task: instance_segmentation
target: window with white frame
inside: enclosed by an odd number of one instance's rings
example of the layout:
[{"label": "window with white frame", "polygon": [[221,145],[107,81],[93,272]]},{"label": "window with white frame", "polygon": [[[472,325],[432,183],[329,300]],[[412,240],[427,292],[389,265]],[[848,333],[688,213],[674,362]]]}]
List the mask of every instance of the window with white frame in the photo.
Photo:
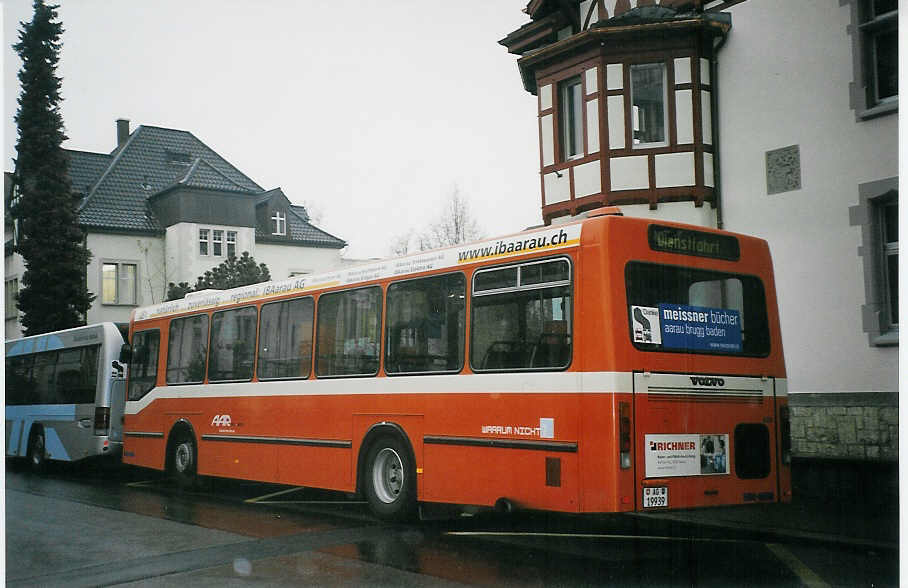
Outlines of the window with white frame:
[{"label": "window with white frame", "polygon": [[213,246],[212,251],[214,256],[223,256],[223,248],[224,230],[213,230],[213,240],[212,244]]},{"label": "window with white frame", "polygon": [[861,227],[861,246],[857,249],[863,266],[865,302],[861,307],[862,325],[871,346],[899,345],[898,272],[899,251],[898,234],[898,176],[858,185],[859,204],[849,207],[850,225]]},{"label": "window with white frame", "polygon": [[236,257],[237,237],[237,231],[226,231],[226,237],[227,257]]},{"label": "window with white frame", "polygon": [[206,228],[199,228],[199,255],[204,256],[209,255],[210,247],[210,230]]},{"label": "window with white frame", "polygon": [[896,101],[898,97],[898,0],[866,0],[862,3],[859,29],[863,47],[864,79],[867,96],[867,107],[869,108]]},{"label": "window with white frame", "polygon": [[103,262],[101,279],[102,303],[112,305],[137,305],[137,264],[127,262]]},{"label": "window with white frame", "polygon": [[562,161],[583,155],[583,107],[582,88],[580,75],[561,82],[558,86],[559,106],[560,152]]},{"label": "window with white frame", "polygon": [[16,319],[18,315],[17,305],[18,293],[18,278],[13,278],[5,281],[5,316],[7,320]]},{"label": "window with white frame", "polygon": [[886,316],[886,322],[890,330],[897,329],[899,321],[898,308],[898,267],[899,253],[898,230],[898,202],[897,195],[881,198],[879,202],[874,201],[874,206],[878,231],[880,261],[881,301],[882,311]]},{"label": "window with white frame", "polygon": [[275,211],[271,218],[272,224],[272,235],[286,235],[286,214],[280,211]]},{"label": "window with white frame", "polygon": [[635,148],[667,145],[667,133],[666,129],[667,113],[666,86],[666,68],[665,63],[632,64],[630,68],[633,135],[633,144]]}]

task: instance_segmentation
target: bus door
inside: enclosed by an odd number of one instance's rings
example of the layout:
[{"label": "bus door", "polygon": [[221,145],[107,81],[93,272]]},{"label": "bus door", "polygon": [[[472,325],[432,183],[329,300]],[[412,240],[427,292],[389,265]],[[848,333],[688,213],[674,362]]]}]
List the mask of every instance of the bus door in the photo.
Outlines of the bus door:
[{"label": "bus door", "polygon": [[693,374],[634,373],[634,410],[636,459],[637,509],[643,511],[664,508],[685,508],[778,500],[775,462],[774,379]]},{"label": "bus door", "polygon": [[[119,375],[115,373],[112,376],[110,391],[110,407],[109,438],[111,442],[116,442],[121,443],[123,440],[123,426],[126,395],[126,382],[125,375]],[[121,370],[119,374],[125,374],[125,370]]]}]

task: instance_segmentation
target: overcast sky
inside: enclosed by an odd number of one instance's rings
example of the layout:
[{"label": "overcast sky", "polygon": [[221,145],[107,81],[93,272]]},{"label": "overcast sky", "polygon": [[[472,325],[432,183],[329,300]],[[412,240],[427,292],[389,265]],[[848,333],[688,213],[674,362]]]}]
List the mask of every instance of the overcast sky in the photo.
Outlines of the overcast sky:
[{"label": "overcast sky", "polygon": [[[266,189],[280,187],[293,203],[310,203],[323,214],[322,227],[350,243],[346,257],[385,256],[393,236],[424,226],[455,186],[470,199],[475,214],[487,237],[513,232],[541,222],[535,97],[523,90],[515,58],[496,42],[529,20],[521,11],[526,0],[190,0],[56,0],[65,31],[58,75],[63,76],[63,112],[68,148],[107,153],[116,146],[115,118],[129,118],[133,129],[142,123],[189,131]],[[4,170],[11,172],[16,140],[15,115],[20,62],[9,46],[17,41],[20,21],[32,19],[32,0],[3,0]]]}]

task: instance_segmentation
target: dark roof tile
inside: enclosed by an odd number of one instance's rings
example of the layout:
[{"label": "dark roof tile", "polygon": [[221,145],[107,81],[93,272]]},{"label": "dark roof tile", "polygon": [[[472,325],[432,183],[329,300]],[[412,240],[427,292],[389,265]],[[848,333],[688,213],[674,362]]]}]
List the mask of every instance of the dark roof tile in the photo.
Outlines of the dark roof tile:
[{"label": "dark roof tile", "polygon": [[107,154],[64,149],[69,158],[70,179],[74,192],[85,195],[89,193],[94,184],[110,164],[111,156]]},{"label": "dark roof tile", "polygon": [[[245,194],[259,204],[274,196],[280,189],[266,191],[189,132],[152,126],[141,125],[126,140],[108,155],[70,150],[70,173],[75,191],[85,194],[79,212],[80,224],[96,231],[162,233],[164,228],[156,217],[148,201],[153,195],[178,186]],[[257,229],[256,236],[260,240],[318,247],[339,248],[346,246],[346,242],[312,225],[304,207],[291,205],[288,220],[288,239],[277,240]]]}]

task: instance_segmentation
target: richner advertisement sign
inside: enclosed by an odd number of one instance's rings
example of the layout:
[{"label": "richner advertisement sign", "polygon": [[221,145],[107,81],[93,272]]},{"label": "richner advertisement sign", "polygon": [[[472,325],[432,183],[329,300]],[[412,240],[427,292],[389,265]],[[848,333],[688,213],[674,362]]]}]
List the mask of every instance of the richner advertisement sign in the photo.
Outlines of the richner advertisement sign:
[{"label": "richner advertisement sign", "polygon": [[740,314],[735,310],[672,304],[659,304],[658,307],[631,306],[631,314],[634,342],[659,345],[666,349],[676,349],[739,353],[742,348],[742,340]]},{"label": "richner advertisement sign", "polygon": [[645,435],[645,469],[647,478],[711,475],[728,473],[728,462],[727,458],[728,442],[728,434],[658,434],[654,435]]}]

